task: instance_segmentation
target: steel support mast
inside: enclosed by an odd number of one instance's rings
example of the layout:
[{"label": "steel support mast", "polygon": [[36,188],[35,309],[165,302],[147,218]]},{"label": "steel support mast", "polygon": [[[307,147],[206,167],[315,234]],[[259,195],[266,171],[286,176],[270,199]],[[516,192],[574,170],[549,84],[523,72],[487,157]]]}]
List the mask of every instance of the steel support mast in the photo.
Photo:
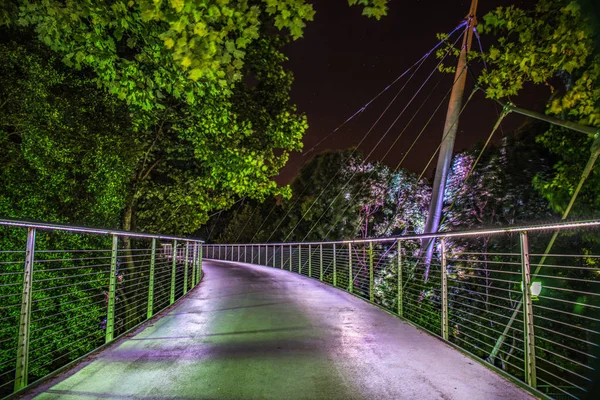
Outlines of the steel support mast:
[{"label": "steel support mast", "polygon": [[[424,231],[426,233],[430,233],[437,232],[441,218],[445,188],[454,148],[454,144],[462,105],[463,97],[467,74],[467,52],[470,51],[475,26],[477,25],[476,14],[478,0],[472,0],[470,10],[467,18],[467,27],[464,35],[457,65],[446,117],[441,145],[437,165],[429,211]],[[427,252],[427,260],[431,260],[431,240],[424,244],[428,247]]]}]

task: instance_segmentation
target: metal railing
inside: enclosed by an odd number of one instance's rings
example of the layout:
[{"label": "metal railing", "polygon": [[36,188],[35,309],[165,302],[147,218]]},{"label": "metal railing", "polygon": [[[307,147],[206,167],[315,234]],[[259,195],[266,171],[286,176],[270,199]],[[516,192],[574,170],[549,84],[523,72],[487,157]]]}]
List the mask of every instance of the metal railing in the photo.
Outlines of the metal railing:
[{"label": "metal railing", "polygon": [[[380,239],[327,242],[205,245],[205,258],[257,264],[283,269],[322,281],[367,300],[434,334],[475,357],[485,361],[495,369],[550,397],[559,398],[584,398],[591,382],[600,352],[600,220],[559,224],[422,235]],[[426,264],[421,247],[423,243],[434,243],[434,257]],[[559,240],[548,245],[555,231],[560,231]]]},{"label": "metal railing", "polygon": [[0,399],[24,388],[30,383],[52,374],[127,332],[178,300],[199,282],[202,274],[202,240],[138,233],[0,219]]}]

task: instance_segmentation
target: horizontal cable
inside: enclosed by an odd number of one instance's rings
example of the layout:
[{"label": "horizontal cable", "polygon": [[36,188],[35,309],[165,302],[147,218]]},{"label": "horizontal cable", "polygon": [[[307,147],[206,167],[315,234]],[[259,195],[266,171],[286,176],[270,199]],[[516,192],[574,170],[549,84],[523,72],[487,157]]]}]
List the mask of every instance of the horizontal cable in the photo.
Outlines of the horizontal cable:
[{"label": "horizontal cable", "polygon": [[597,359],[597,357],[593,355],[587,353],[581,350],[576,349],[566,345],[562,343],[559,343],[545,337],[536,335],[535,339],[536,341],[539,339],[553,344],[558,346],[583,355],[590,358],[595,359]]},{"label": "horizontal cable", "polygon": [[[574,399],[579,400],[579,397],[575,396],[572,394],[564,390],[559,387],[552,384],[547,381],[546,381],[538,376],[539,377],[536,377],[537,380],[547,384],[550,387],[552,387],[558,390],[564,394]],[[540,386],[538,383],[538,387]]]},{"label": "horizontal cable", "polygon": [[554,308],[552,308],[541,306],[536,304],[532,304],[535,309],[542,309],[547,310],[553,312],[557,312],[562,314],[569,315],[574,317],[581,318],[589,320],[596,322],[600,322],[600,319],[595,318],[583,315],[565,311]]}]

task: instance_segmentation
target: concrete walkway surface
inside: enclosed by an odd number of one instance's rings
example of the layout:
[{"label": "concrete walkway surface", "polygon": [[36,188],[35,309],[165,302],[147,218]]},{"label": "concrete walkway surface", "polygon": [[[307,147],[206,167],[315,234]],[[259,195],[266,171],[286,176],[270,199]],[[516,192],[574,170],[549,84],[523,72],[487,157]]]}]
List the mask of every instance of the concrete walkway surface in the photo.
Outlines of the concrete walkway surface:
[{"label": "concrete walkway surface", "polygon": [[390,399],[511,399],[532,399],[531,395],[490,370],[463,355],[441,341],[355,297],[311,279],[276,269],[245,264],[204,260],[204,280],[188,296],[158,319],[71,370],[54,378],[24,397],[40,399]]}]

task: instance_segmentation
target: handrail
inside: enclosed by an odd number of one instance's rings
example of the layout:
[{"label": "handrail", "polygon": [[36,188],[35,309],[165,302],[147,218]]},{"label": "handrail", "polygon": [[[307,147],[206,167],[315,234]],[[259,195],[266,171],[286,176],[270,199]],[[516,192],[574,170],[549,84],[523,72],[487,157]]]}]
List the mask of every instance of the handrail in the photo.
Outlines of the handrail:
[{"label": "handrail", "polygon": [[[316,245],[321,244],[351,244],[392,242],[396,240],[415,240],[437,238],[447,238],[495,235],[510,233],[518,233],[524,231],[532,232],[554,230],[561,230],[591,227],[596,227],[600,226],[600,220],[584,220],[582,221],[571,221],[533,225],[517,226],[513,226],[502,228],[490,229],[483,229],[459,231],[445,231],[427,234],[407,235],[402,235],[379,238],[327,241],[280,242],[269,242],[268,245],[305,245],[312,244]],[[222,244],[214,243],[213,246],[242,245],[251,246],[259,243],[234,243]]]},{"label": "handrail", "polygon": [[77,226],[64,224],[58,224],[38,222],[17,219],[5,218],[0,218],[0,226],[9,226],[40,229],[47,230],[56,230],[81,233],[108,235],[114,235],[122,237],[151,238],[167,240],[179,240],[200,242],[203,243],[204,241],[200,239],[188,238],[177,236],[157,234],[152,234],[137,232],[114,230],[110,230],[98,228]]}]

